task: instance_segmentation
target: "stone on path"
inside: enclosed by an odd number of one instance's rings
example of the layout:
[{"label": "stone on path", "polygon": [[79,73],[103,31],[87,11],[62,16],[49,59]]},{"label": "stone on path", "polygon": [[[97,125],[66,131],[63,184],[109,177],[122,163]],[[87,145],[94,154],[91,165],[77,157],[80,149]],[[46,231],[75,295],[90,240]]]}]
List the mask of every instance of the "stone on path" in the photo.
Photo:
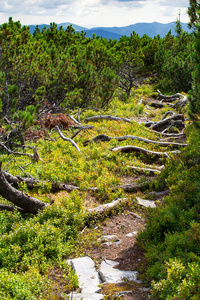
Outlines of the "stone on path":
[{"label": "stone on path", "polygon": [[156,207],[155,201],[151,200],[145,200],[138,197],[136,197],[136,199],[140,205],[147,207],[152,207],[150,208]]},{"label": "stone on path", "polygon": [[108,283],[117,283],[122,282],[124,278],[129,279],[127,280],[133,281],[137,283],[141,283],[141,281],[137,279],[138,272],[136,271],[123,271],[115,268],[119,263],[115,261],[107,260],[103,260],[105,261],[102,261],[99,272],[100,276],[102,281]]},{"label": "stone on path", "polygon": [[73,294],[73,299],[95,300],[97,299],[98,300],[103,299],[103,295],[99,294],[100,287],[99,286],[101,282],[97,271],[96,271],[94,262],[91,258],[87,256],[88,257],[82,257],[74,259],[68,260],[72,267],[75,271],[79,279],[79,288],[81,289],[81,293],[77,294]]}]

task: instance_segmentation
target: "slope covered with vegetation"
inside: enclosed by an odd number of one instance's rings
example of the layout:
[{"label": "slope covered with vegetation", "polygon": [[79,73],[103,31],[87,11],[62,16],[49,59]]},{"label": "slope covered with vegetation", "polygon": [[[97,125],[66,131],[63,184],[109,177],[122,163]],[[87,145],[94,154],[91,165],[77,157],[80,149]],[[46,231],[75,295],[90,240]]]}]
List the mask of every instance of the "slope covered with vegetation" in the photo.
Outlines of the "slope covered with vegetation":
[{"label": "slope covered with vegetation", "polygon": [[[195,0],[191,2],[191,24],[196,30],[195,35],[182,32],[180,24],[177,20],[176,37],[169,32],[163,39],[158,36],[153,39],[145,35],[141,39],[135,32],[129,37],[122,37],[119,41],[103,39],[99,37],[86,38],[84,33],[76,33],[70,25],[65,31],[54,24],[40,32],[38,27],[32,36],[27,28],[9,18],[9,22],[0,26],[0,58],[1,148],[1,185],[6,188],[0,188],[1,197],[0,230],[1,235],[0,248],[0,294],[3,299],[60,299],[55,287],[55,279],[51,274],[58,272],[61,278],[59,283],[65,293],[77,288],[77,278],[67,264],[66,259],[81,254],[81,245],[86,244],[88,248],[96,244],[95,232],[92,228],[85,234],[81,234],[85,226],[91,227],[101,220],[102,216],[88,213],[87,208],[110,202],[116,199],[126,199],[126,207],[131,210],[138,209],[136,195],[143,198],[152,197],[149,193],[170,190],[170,194],[157,204],[156,208],[144,210],[146,217],[146,229],[138,235],[138,242],[145,252],[144,278],[148,285],[151,281],[153,299],[199,299],[199,255],[200,251],[199,204],[200,189],[199,174],[199,148],[200,144],[199,125],[199,19]],[[31,211],[13,196],[9,198],[8,194],[16,195],[16,191],[21,191],[26,200],[39,199],[44,205],[44,210]],[[154,180],[149,180],[150,171],[146,170],[144,176],[137,176],[137,170],[130,167],[150,168],[155,170]],[[176,93],[175,98],[162,96],[158,88],[163,92]],[[132,189],[124,183],[127,177],[131,178]],[[94,115],[100,118],[97,122],[88,123]],[[186,96],[191,88],[188,108]],[[120,212],[123,208],[122,204],[116,211]],[[132,146],[126,151],[126,145]],[[116,121],[113,116],[121,118]],[[192,120],[188,119],[188,111]],[[161,103],[159,97],[165,100]],[[195,57],[191,54],[195,51]]]}]

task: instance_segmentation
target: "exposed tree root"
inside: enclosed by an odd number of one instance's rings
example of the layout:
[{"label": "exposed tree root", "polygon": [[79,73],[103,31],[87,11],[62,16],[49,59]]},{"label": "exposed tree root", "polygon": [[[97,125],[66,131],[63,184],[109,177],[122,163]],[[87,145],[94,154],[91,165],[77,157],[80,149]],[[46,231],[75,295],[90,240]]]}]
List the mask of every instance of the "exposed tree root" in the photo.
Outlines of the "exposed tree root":
[{"label": "exposed tree root", "polygon": [[113,116],[105,115],[98,115],[100,116],[95,116],[86,118],[85,121],[86,122],[94,121],[103,120],[107,120],[122,121],[131,123],[132,121],[130,119]]},{"label": "exposed tree root", "polygon": [[58,132],[60,136],[63,140],[68,141],[75,147],[77,151],[81,153],[80,149],[79,148],[75,142],[70,138],[67,138],[63,135],[58,126],[54,127],[54,129]]},{"label": "exposed tree root", "polygon": [[[184,147],[188,145],[186,144],[174,143],[164,142],[156,141],[147,139],[140,137],[129,135],[124,136],[120,137],[111,137],[104,134],[101,134],[92,139],[91,142],[104,141],[109,141],[113,139],[118,140],[116,141],[121,141],[129,139],[135,140],[135,139],[146,143],[148,144],[153,143],[151,144],[156,144],[162,147],[165,147],[172,146],[176,148],[180,147],[178,146],[182,146]],[[87,140],[82,144],[85,146],[91,141]]]},{"label": "exposed tree root", "polygon": [[140,172],[144,173],[149,172],[150,174],[161,173],[161,170],[158,169],[144,168],[132,166],[127,166],[127,167],[137,171]]},{"label": "exposed tree root", "polygon": [[157,89],[158,95],[158,97],[163,100],[168,102],[172,102],[176,100],[179,100],[181,96],[181,94],[179,93],[172,95],[166,95],[160,94],[162,93],[158,90]]},{"label": "exposed tree root", "polygon": [[22,192],[16,189],[9,184],[4,175],[0,167],[0,195],[7,200],[11,202],[18,207],[19,207],[24,210],[24,212],[37,214],[36,213],[40,210],[46,208],[49,204],[46,203],[28,195],[28,194]]},{"label": "exposed tree root", "polygon": [[[146,154],[150,154],[158,156],[163,156],[169,158],[169,154],[166,152],[160,152],[152,151],[142,148],[134,146],[128,145],[127,146],[117,147],[111,148],[110,151],[117,152],[117,151],[124,152],[140,152]],[[169,152],[171,153],[175,153],[173,154],[180,153],[180,151],[176,150],[174,151]]]},{"label": "exposed tree root", "polygon": [[40,157],[39,155],[36,147],[32,147],[34,154],[30,154],[26,153],[13,151],[8,148],[3,144],[5,143],[0,143],[0,147],[1,147],[9,153],[7,154],[12,154],[16,155],[27,156],[31,158],[33,160],[37,162],[42,159]]}]

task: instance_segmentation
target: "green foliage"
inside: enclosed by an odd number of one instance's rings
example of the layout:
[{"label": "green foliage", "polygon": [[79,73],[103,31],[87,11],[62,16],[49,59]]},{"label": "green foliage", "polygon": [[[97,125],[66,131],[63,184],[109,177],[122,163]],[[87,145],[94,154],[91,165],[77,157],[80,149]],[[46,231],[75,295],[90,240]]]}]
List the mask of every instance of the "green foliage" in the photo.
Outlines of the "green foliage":
[{"label": "green foliage", "polygon": [[198,263],[190,263],[186,266],[179,260],[175,258],[174,260],[170,259],[168,263],[166,263],[167,271],[167,275],[165,279],[163,279],[157,283],[153,282],[152,285],[153,291],[152,289],[153,294],[156,299],[165,299],[170,300],[174,299],[197,300],[199,299],[200,289],[199,281],[200,279],[200,269]]},{"label": "green foliage", "polygon": [[[198,133],[193,127],[189,127],[190,146],[188,146],[181,154],[169,160],[166,170],[161,175],[166,182],[171,192],[169,196],[165,198],[164,202],[154,209],[147,212],[146,229],[139,234],[138,240],[140,244],[146,252],[146,258],[148,262],[148,267],[145,272],[149,280],[154,280],[152,294],[157,299],[199,299],[199,284],[198,286],[200,256],[199,258],[200,248],[199,240],[200,238],[200,226],[199,221],[200,205],[199,201],[200,193],[200,181],[199,177],[200,167],[200,162],[198,152],[200,140]],[[167,268],[163,265],[166,261]]]},{"label": "green foliage", "polygon": [[194,28],[195,30],[195,40],[194,65],[195,63],[194,71],[192,75],[193,82],[192,87],[192,89],[190,95],[189,110],[189,114],[193,121],[195,125],[199,128],[200,128],[200,101],[199,97],[200,93],[200,44],[200,9],[200,5],[198,1],[190,0],[190,5],[188,11],[188,12],[190,19],[190,26]]},{"label": "green foliage", "polygon": [[15,273],[11,273],[5,269],[0,269],[0,295],[1,299],[9,300],[13,299],[18,300],[27,300],[48,299],[52,299],[52,293],[48,278],[47,276],[42,276],[36,268],[32,267],[26,272],[22,274]]},{"label": "green foliage", "polygon": [[177,37],[175,37],[168,33],[161,43],[160,48],[155,54],[155,66],[158,72],[160,79],[159,83],[160,87],[166,91],[174,92],[186,92],[190,91],[192,79],[191,75],[194,68],[192,58],[194,39],[193,35],[185,32],[180,31]]}]

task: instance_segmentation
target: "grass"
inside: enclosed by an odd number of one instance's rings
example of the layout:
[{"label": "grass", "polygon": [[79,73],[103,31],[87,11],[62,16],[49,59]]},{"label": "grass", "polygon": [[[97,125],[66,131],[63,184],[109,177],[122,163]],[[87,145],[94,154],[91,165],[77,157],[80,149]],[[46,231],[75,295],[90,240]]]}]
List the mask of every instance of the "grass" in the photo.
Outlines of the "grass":
[{"label": "grass", "polygon": [[[0,249],[0,276],[2,280],[2,298],[7,299],[56,299],[55,293],[54,282],[48,275],[53,268],[60,268],[67,291],[75,289],[77,285],[77,279],[73,273],[63,262],[69,257],[75,255],[81,255],[84,249],[88,249],[97,241],[96,233],[92,228],[82,235],[80,235],[86,217],[85,208],[112,201],[114,199],[128,197],[134,199],[134,195],[129,196],[121,189],[112,192],[110,188],[123,183],[123,178],[127,176],[138,176],[126,165],[142,166],[146,164],[155,164],[155,157],[147,157],[130,153],[116,153],[109,151],[114,146],[133,145],[155,151],[163,151],[159,146],[129,139],[121,142],[114,140],[107,142],[92,142],[84,147],[82,142],[89,140],[100,134],[105,134],[113,137],[128,135],[140,136],[145,138],[157,140],[157,136],[142,125],[137,123],[134,118],[144,115],[146,110],[143,105],[137,103],[140,99],[150,97],[154,90],[152,86],[146,85],[133,92],[131,98],[124,103],[116,97],[111,104],[108,110],[104,112],[96,112],[92,110],[87,110],[81,114],[81,123],[87,117],[99,114],[104,114],[130,118],[132,123],[109,121],[103,121],[95,122],[92,130],[83,131],[73,139],[79,146],[81,153],[77,152],[71,144],[62,140],[56,132],[51,133],[50,140],[39,139],[35,145],[38,149],[41,160],[37,163],[24,156],[16,156],[4,154],[1,157],[4,169],[14,175],[25,176],[29,175],[43,182],[32,191],[27,191],[27,187],[21,184],[20,189],[43,201],[50,202],[53,198],[56,203],[37,215],[21,215],[16,212],[0,211],[0,232],[1,236]],[[58,193],[52,195],[50,191],[52,182],[57,183],[66,183],[79,186],[82,191],[78,191]],[[154,120],[158,120],[167,110],[163,108],[151,116]],[[92,187],[98,187],[98,193],[93,194],[86,190]],[[38,290],[34,292],[29,282],[33,282],[33,286],[39,282]],[[70,137],[74,130],[62,131],[65,136]],[[2,197],[0,203],[8,203]],[[162,164],[162,160],[156,162]]]}]

